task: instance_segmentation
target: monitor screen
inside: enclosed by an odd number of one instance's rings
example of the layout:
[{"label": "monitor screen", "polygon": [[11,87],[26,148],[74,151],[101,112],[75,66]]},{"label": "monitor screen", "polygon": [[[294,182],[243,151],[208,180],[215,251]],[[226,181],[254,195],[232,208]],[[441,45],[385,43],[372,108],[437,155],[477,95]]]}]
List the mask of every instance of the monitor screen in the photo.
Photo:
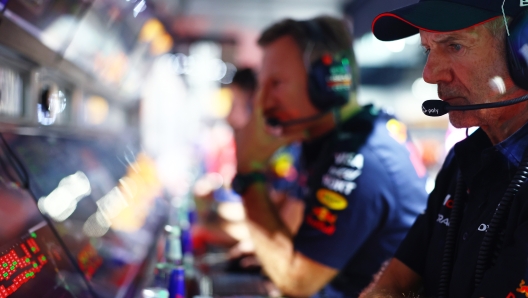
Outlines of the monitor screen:
[{"label": "monitor screen", "polygon": [[49,225],[39,211],[35,202],[28,192],[11,181],[4,170],[5,163],[1,163],[0,176],[0,217],[2,221],[0,228],[0,297],[65,297],[93,297],[83,276],[76,267]]},{"label": "monitor screen", "polygon": [[4,138],[27,171],[30,191],[36,199],[39,210],[50,219],[57,231],[96,293],[102,297],[123,297],[132,285],[148,255],[163,216],[158,214],[168,209],[158,205],[155,189],[147,184],[150,178],[142,174],[141,170],[146,168],[145,164],[138,163],[136,155],[129,147],[122,145],[114,138],[103,141],[99,138],[66,137],[2,133]]}]

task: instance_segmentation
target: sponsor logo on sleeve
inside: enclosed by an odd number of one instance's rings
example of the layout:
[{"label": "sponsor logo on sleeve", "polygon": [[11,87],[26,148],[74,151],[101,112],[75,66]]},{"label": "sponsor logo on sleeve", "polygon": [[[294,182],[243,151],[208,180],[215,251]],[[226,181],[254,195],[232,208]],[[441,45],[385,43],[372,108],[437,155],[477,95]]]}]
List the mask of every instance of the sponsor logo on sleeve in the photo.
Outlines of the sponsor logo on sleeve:
[{"label": "sponsor logo on sleeve", "polygon": [[346,208],[348,204],[347,200],[341,195],[335,192],[325,189],[319,189],[316,194],[316,196],[319,202],[330,209],[335,210],[342,210]]},{"label": "sponsor logo on sleeve", "polygon": [[406,125],[400,122],[395,119],[391,119],[386,123],[386,127],[389,132],[390,135],[398,142],[402,144],[406,142],[407,138],[407,129]]},{"label": "sponsor logo on sleeve", "polygon": [[526,285],[524,280],[521,280],[520,285],[519,283],[519,288],[516,289],[516,291],[525,295],[525,297],[528,297],[528,285]]},{"label": "sponsor logo on sleeve", "polygon": [[335,223],[337,219],[337,215],[333,214],[331,211],[324,207],[313,207],[311,213],[306,218],[306,223],[311,226],[327,235],[332,235],[335,231]]}]

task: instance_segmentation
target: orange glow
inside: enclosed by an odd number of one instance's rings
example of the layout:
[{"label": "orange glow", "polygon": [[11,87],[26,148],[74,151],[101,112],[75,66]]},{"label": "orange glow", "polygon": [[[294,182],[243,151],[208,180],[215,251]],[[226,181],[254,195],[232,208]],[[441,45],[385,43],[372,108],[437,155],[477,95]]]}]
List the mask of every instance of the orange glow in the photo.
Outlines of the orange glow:
[{"label": "orange glow", "polygon": [[127,173],[120,181],[119,188],[128,204],[116,217],[112,218],[111,228],[115,230],[134,232],[143,226],[155,198],[160,196],[162,185],[156,173],[154,161],[144,153],[140,153],[137,157],[136,162],[128,167]]},{"label": "orange glow", "polygon": [[149,42],[153,40],[158,36],[164,34],[165,32],[164,28],[160,21],[156,19],[151,19],[146,22],[145,23],[142,28],[139,35],[139,40],[143,42]]},{"label": "orange glow", "polygon": [[231,109],[232,105],[232,99],[233,95],[230,88],[222,88],[218,90],[213,98],[213,101],[211,107],[211,112],[215,117],[220,118],[226,118]]},{"label": "orange glow", "polygon": [[103,98],[99,96],[92,96],[87,99],[85,106],[85,113],[86,121],[90,124],[95,125],[102,124],[106,119],[108,115],[109,107],[108,102]]},{"label": "orange glow", "polygon": [[156,36],[152,41],[150,47],[150,51],[152,55],[160,55],[169,52],[172,48],[173,44],[173,40],[170,35],[164,32],[163,33]]}]

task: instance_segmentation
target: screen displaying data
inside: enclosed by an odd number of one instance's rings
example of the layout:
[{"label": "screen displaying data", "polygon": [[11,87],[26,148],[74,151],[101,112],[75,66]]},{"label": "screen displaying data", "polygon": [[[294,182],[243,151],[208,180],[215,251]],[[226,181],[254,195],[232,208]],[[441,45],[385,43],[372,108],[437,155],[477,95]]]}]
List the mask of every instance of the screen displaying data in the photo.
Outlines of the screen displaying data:
[{"label": "screen displaying data", "polygon": [[26,172],[29,191],[38,210],[47,218],[94,292],[101,297],[126,297],[128,292],[133,291],[134,281],[140,273],[140,269],[148,257],[156,232],[160,228],[166,208],[160,202],[156,184],[148,170],[148,163],[125,145],[120,145],[115,138],[110,141],[104,142],[99,139],[88,139],[69,137],[26,135],[7,133],[2,133],[3,137]]},{"label": "screen displaying data", "polygon": [[63,247],[61,243],[48,223],[40,213],[33,199],[27,191],[10,180],[4,169],[5,163],[1,163],[0,174],[0,217],[2,221],[0,225],[0,298],[9,297],[92,297],[91,293],[83,276]]}]

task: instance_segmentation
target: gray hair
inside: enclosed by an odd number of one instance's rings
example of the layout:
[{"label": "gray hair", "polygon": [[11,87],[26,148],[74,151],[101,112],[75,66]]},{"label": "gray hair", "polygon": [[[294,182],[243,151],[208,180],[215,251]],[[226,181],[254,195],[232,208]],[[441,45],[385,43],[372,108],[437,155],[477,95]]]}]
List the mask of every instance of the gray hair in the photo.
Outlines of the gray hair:
[{"label": "gray hair", "polygon": [[[493,36],[500,39],[503,39],[506,35],[505,36],[506,30],[506,25],[503,17],[497,17],[493,19],[483,24],[483,25],[491,34]],[[512,18],[507,16],[506,20],[508,24],[510,23]]]}]

